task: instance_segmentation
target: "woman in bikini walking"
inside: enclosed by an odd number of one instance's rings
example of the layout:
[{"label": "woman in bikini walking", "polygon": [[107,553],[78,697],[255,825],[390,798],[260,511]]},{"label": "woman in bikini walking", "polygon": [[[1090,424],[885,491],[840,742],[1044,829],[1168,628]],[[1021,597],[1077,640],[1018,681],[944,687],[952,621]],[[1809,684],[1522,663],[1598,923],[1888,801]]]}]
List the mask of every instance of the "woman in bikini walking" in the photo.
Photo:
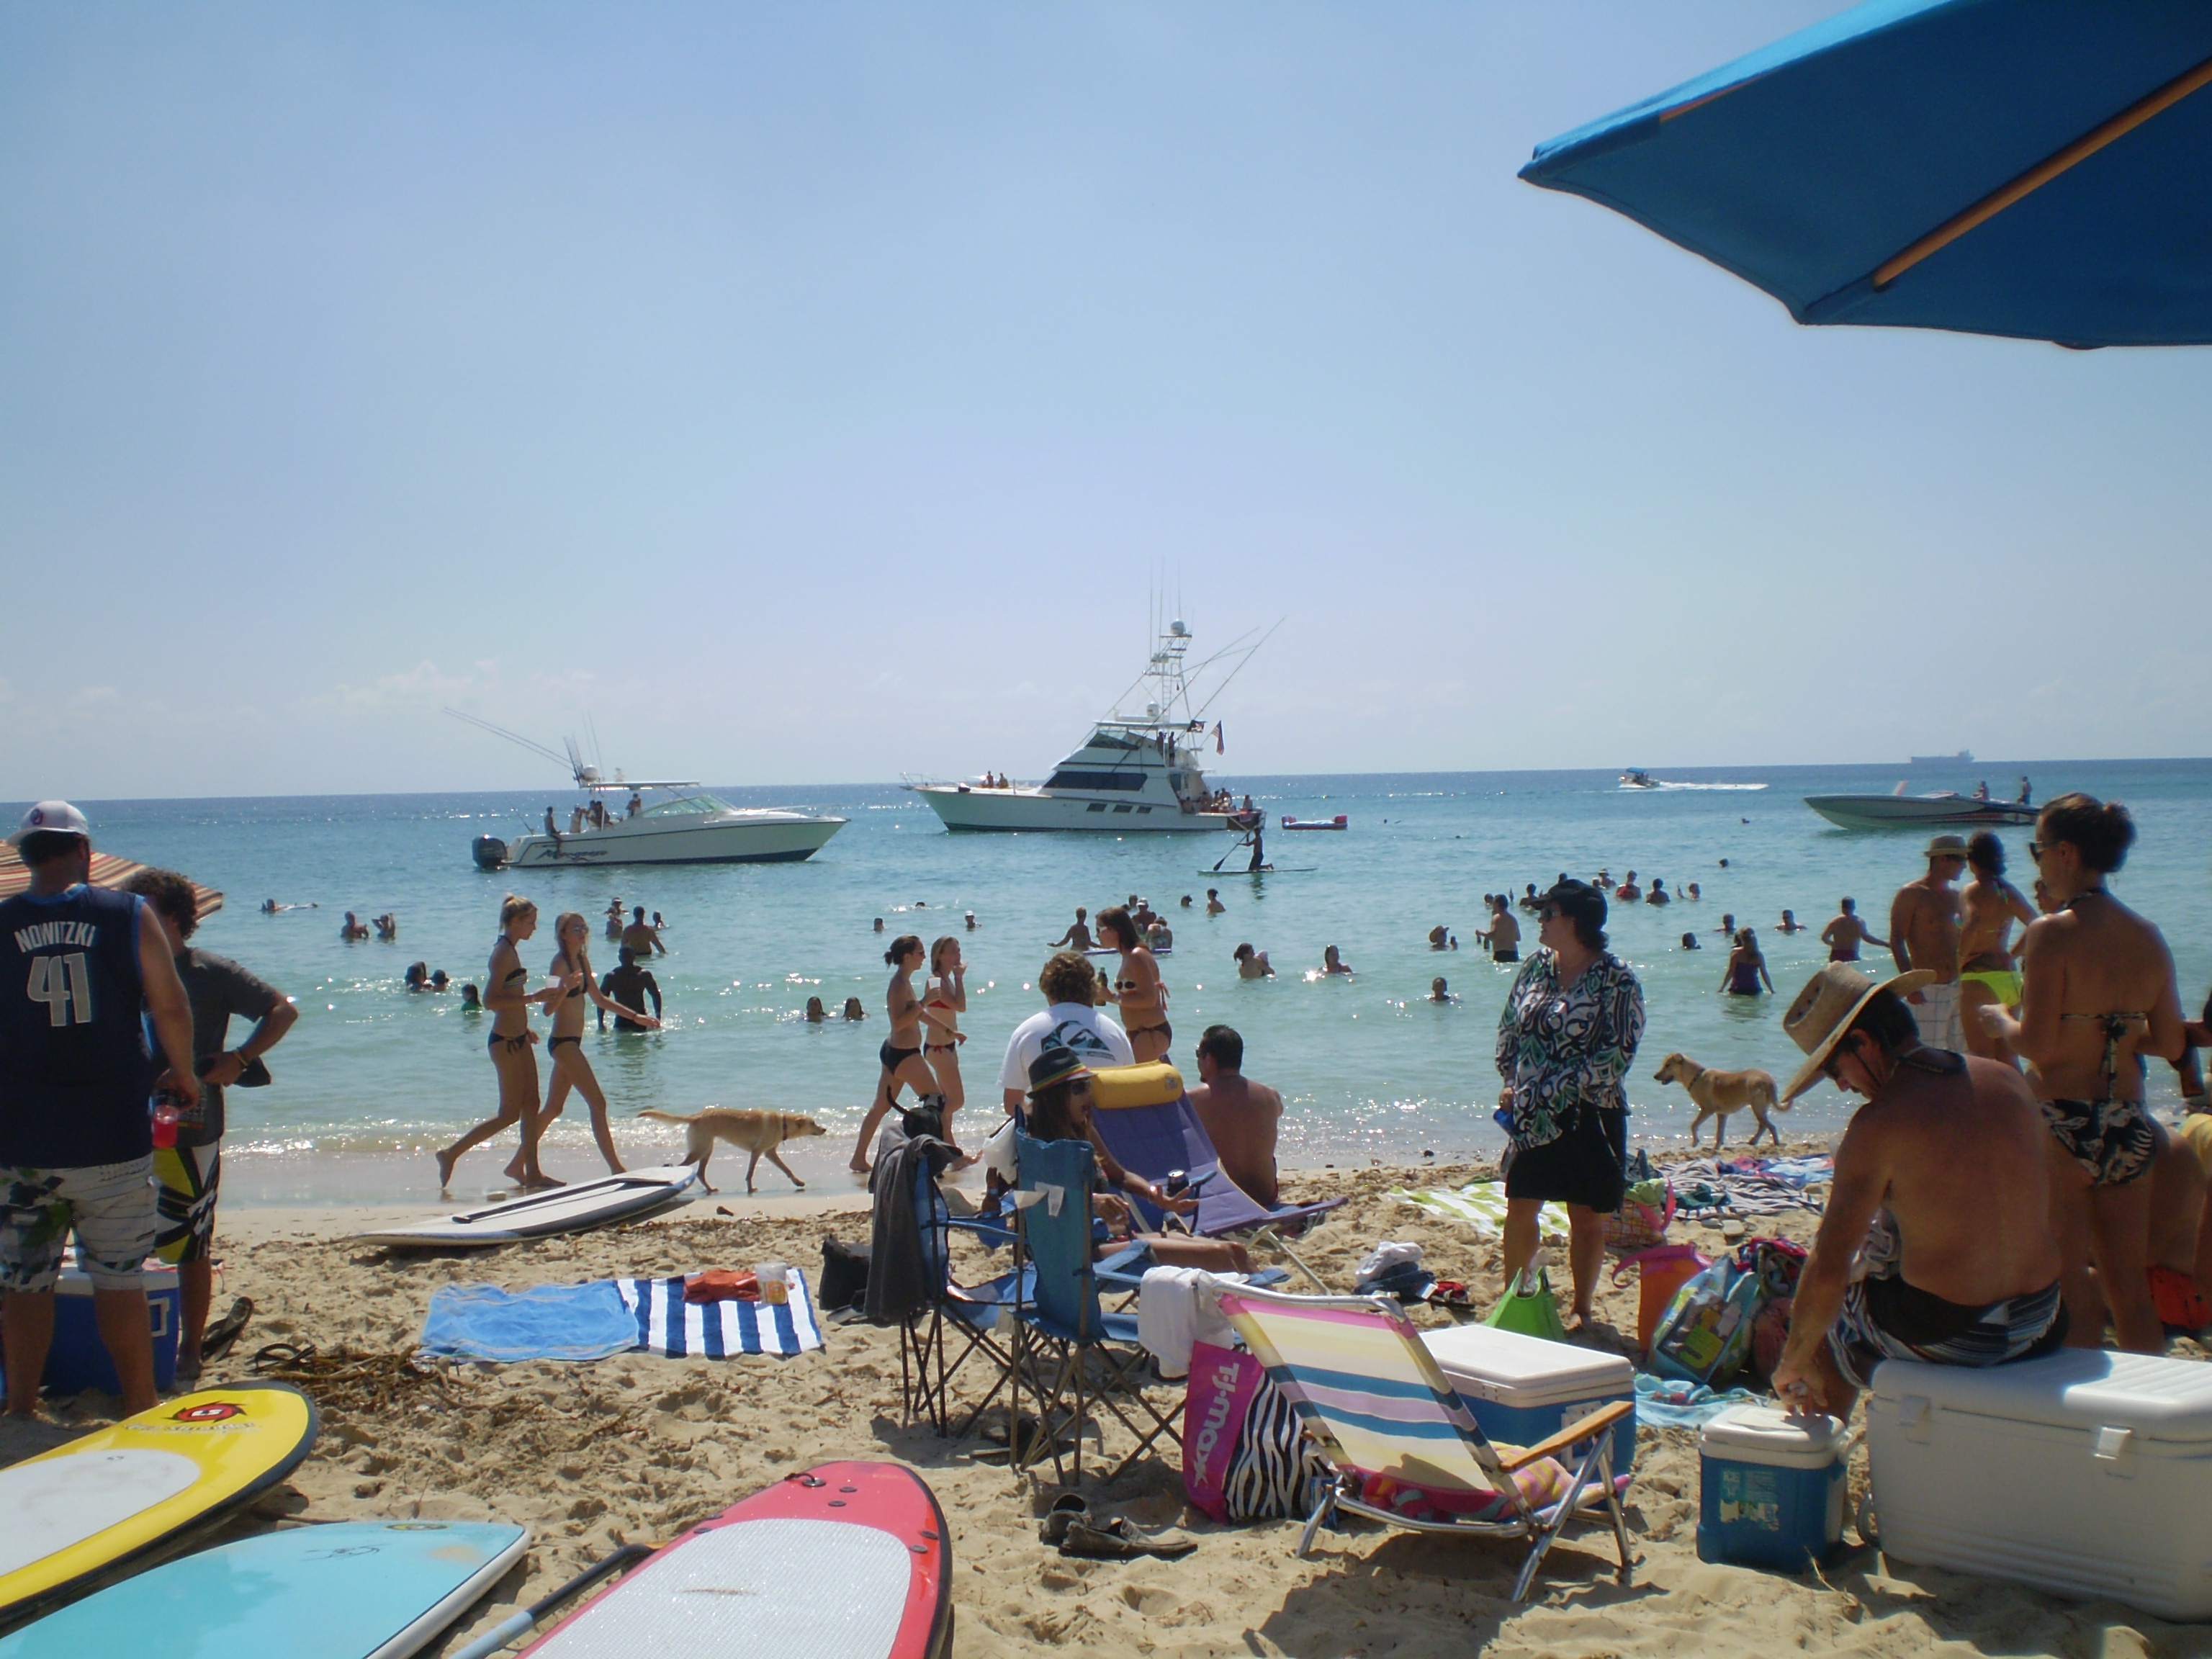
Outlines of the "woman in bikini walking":
[{"label": "woman in bikini walking", "polygon": [[587,956],[588,922],[581,914],[571,912],[556,918],[556,950],[549,971],[561,984],[575,988],[549,1006],[552,1026],[546,1047],[551,1075],[542,1111],[538,1115],[533,1139],[541,1138],[546,1127],[561,1115],[571,1089],[581,1094],[587,1103],[594,1139],[611,1173],[624,1172],[611,1138],[606,1099],[581,1044],[587,1008],[592,1006],[652,1030],[659,1029],[660,1019],[617,1003],[599,990]]},{"label": "woman in bikini walking", "polygon": [[1167,990],[1160,980],[1157,959],[1144,944],[1128,909],[1117,905],[1101,911],[1097,918],[1097,929],[1101,943],[1121,952],[1121,968],[1109,997],[1116,1005],[1138,1064],[1163,1059],[1171,1044],[1172,1034],[1166,1011]]},{"label": "woman in bikini walking", "polygon": [[911,977],[927,960],[921,939],[914,934],[896,937],[884,955],[894,969],[886,990],[886,1011],[890,1032],[879,1048],[880,1075],[875,1097],[866,1115],[849,1165],[855,1173],[867,1173],[872,1166],[871,1148],[879,1123],[895,1103],[901,1086],[913,1086],[922,1105],[942,1107],[935,1076],[924,1057],[921,1000],[911,987]]},{"label": "woman in bikini walking", "polygon": [[937,1091],[943,1098],[944,1139],[957,1145],[952,1120],[964,1103],[964,1086],[958,1060],[958,1047],[967,1037],[958,1028],[958,1018],[968,1007],[964,985],[964,964],[957,937],[946,936],[939,938],[930,949],[928,977],[921,1010],[926,1060],[935,1079]]},{"label": "woman in bikini walking", "polygon": [[529,1026],[530,1005],[552,1006],[568,994],[565,983],[530,993],[517,946],[534,934],[538,912],[533,902],[510,893],[501,906],[501,932],[491,951],[483,1004],[495,1018],[487,1042],[499,1081],[499,1112],[436,1154],[442,1193],[449,1185],[457,1160],[466,1151],[516,1122],[521,1125],[521,1147],[505,1170],[508,1179],[528,1189],[550,1185],[537,1165],[538,1066],[534,1048],[538,1036]]},{"label": "woman in bikini walking", "polygon": [[2165,1135],[2145,1109],[2143,1055],[2178,1058],[2185,1042],[2172,957],[2160,930],[2112,896],[2105,878],[2121,867],[2136,831],[2124,807],[2069,793],[2043,808],[2029,849],[2055,910],[2030,922],[2021,939],[2022,996],[2016,1016],[1998,1004],[1981,1010],[1980,1025],[2029,1063],[2029,1083],[2051,1133],[2054,1224],[2063,1255],[2062,1279],[2075,1346],[2100,1346],[2108,1309],[2122,1348],[2160,1352],[2165,1340],[2148,1280],[2151,1185],[2148,1176]]},{"label": "woman in bikini walking", "polygon": [[1983,830],[1970,837],[1966,860],[1974,877],[1961,890],[1960,954],[1960,1015],[1967,1053],[2017,1066],[2011,1048],[1984,1030],[1977,1011],[1994,1005],[2016,1009],[2021,1002],[2021,978],[2010,945],[2013,926],[2034,922],[2039,912],[2005,878],[2005,857],[2002,841],[1993,831]]}]

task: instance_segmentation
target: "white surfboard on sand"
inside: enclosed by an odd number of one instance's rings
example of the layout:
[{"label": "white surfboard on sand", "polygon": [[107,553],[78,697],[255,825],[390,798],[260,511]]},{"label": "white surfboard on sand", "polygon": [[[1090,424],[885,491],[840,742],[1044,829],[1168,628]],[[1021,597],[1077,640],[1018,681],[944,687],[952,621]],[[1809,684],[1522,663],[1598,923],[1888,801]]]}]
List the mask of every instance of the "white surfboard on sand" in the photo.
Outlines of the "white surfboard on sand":
[{"label": "white surfboard on sand", "polygon": [[356,1234],[358,1242],[401,1248],[451,1249],[495,1245],[590,1229],[642,1217],[685,1203],[696,1195],[697,1171],[691,1166],[643,1168],[454,1214],[449,1218]]}]

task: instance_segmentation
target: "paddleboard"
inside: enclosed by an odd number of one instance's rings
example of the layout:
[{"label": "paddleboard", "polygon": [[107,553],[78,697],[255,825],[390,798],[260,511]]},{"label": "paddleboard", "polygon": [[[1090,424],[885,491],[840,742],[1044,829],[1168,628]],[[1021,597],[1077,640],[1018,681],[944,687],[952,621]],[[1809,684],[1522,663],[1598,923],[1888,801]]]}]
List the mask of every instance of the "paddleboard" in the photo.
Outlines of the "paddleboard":
[{"label": "paddleboard", "polygon": [[1317,873],[1319,866],[1279,866],[1267,864],[1257,872],[1245,868],[1224,868],[1196,872],[1208,878],[1288,873]]},{"label": "paddleboard", "polygon": [[928,1486],[909,1468],[884,1462],[845,1461],[794,1474],[685,1533],[527,1650],[526,1659],[610,1659],[635,1654],[669,1659],[743,1655],[747,1659],[799,1659],[800,1656],[837,1656],[837,1659],[946,1659],[952,1640],[950,1555],[944,1516]]},{"label": "paddleboard", "polygon": [[392,1521],[331,1523],[281,1530],[170,1561],[53,1613],[0,1642],[0,1659],[82,1659],[99,1654],[159,1654],[165,1659],[246,1659],[246,1656],[283,1656],[283,1659],[405,1659],[436,1639],[522,1556],[530,1543],[526,1529],[507,1524]]},{"label": "paddleboard", "polygon": [[651,1167],[567,1186],[453,1215],[451,1218],[355,1235],[358,1242],[402,1248],[475,1248],[582,1231],[641,1217],[687,1202],[696,1194],[697,1171],[693,1166]]},{"label": "paddleboard", "polygon": [[247,1382],[191,1393],[0,1472],[0,1619],[27,1612],[278,1484],[306,1457],[317,1433],[318,1414],[312,1401],[295,1388],[275,1382]]}]

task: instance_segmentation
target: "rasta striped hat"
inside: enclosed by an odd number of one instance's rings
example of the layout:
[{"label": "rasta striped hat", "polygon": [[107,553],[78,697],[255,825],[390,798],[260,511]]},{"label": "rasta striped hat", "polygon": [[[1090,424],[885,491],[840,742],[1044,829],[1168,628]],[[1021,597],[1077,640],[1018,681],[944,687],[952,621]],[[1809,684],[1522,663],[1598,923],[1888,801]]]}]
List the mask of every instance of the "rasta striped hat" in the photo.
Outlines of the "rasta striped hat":
[{"label": "rasta striped hat", "polygon": [[1071,1049],[1058,1044],[1051,1044],[1043,1048],[1029,1067],[1030,1096],[1033,1097],[1044,1090],[1077,1079],[1091,1077],[1093,1073]]}]

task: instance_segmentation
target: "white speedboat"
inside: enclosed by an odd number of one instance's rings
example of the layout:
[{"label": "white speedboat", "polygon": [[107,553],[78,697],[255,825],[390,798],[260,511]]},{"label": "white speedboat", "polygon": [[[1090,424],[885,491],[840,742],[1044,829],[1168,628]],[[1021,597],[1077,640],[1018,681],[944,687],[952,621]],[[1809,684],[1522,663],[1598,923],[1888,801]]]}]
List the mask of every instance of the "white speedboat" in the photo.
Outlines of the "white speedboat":
[{"label": "white speedboat", "polygon": [[2033,824],[2039,810],[2027,804],[1984,799],[1948,791],[1919,795],[1836,795],[1806,797],[1807,805],[1842,829],[1855,830],[2021,827]]},{"label": "white speedboat", "polygon": [[[450,708],[446,712],[568,766],[588,805],[569,808],[565,825],[550,805],[543,826],[510,840],[486,833],[474,841],[471,856],[481,869],[687,863],[746,863],[805,860],[848,823],[844,817],[781,808],[732,807],[688,781],[629,781],[618,771],[611,780],[583,761],[572,738],[566,757],[482,720]],[[659,798],[647,805],[647,791]]]},{"label": "white speedboat", "polygon": [[[1211,695],[1218,694],[1264,640],[1241,640],[1194,666],[1185,663],[1192,636],[1182,621],[1169,623],[1144,672],[1123,699],[1139,712],[1123,713],[1122,705],[1097,722],[1085,743],[1063,758],[1042,784],[993,777],[954,781],[908,781],[951,830],[995,831],[1051,830],[1133,832],[1249,831],[1261,815],[1232,807],[1207,781],[1200,755],[1210,726],[1202,715],[1208,703],[1193,707],[1190,682],[1231,656],[1236,659]],[[1218,750],[1221,741],[1218,725],[1212,728]]]}]

